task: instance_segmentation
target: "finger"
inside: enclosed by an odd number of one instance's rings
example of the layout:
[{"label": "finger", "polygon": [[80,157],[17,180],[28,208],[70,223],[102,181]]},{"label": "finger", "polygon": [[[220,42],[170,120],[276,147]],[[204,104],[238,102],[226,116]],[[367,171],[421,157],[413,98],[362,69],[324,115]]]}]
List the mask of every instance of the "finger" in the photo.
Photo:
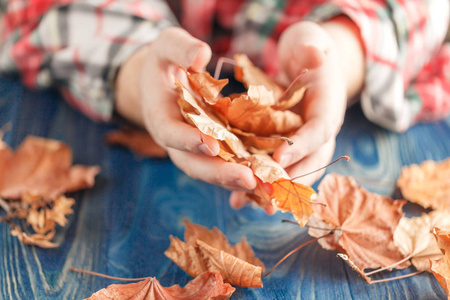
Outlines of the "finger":
[{"label": "finger", "polygon": [[251,169],[245,166],[239,164],[227,162],[217,157],[212,157],[181,151],[176,149],[168,148],[168,154],[174,163],[189,176],[195,179],[199,179],[210,183],[219,185],[233,189],[243,189],[247,191],[253,190],[256,186],[256,180]]},{"label": "finger", "polygon": [[248,205],[251,201],[246,197],[246,192],[244,191],[233,191],[230,196],[229,200],[230,204],[231,207],[235,209],[239,209],[244,207]]},{"label": "finger", "polygon": [[[289,175],[293,178],[312,172],[321,168],[330,162],[335,150],[335,141],[336,140],[332,139],[324,144],[318,149],[310,155],[306,157],[302,160],[296,164],[286,169]],[[324,173],[326,169],[322,169],[309,175],[295,179],[295,181],[306,185],[311,185],[315,183]]]},{"label": "finger", "polygon": [[159,37],[154,43],[155,51],[158,58],[163,61],[168,61],[177,65],[180,65],[186,68],[191,67],[197,70],[204,68],[207,65],[211,58],[212,53],[210,47],[204,42],[193,37],[183,29],[175,27],[171,27],[162,31]]},{"label": "finger", "polygon": [[315,152],[318,148],[329,140],[333,135],[333,131],[329,128],[333,126],[325,123],[327,122],[320,118],[314,118],[305,123],[294,135],[290,137],[293,143],[291,146],[283,144],[274,152],[273,156],[274,160],[278,162],[284,168],[296,163]]}]

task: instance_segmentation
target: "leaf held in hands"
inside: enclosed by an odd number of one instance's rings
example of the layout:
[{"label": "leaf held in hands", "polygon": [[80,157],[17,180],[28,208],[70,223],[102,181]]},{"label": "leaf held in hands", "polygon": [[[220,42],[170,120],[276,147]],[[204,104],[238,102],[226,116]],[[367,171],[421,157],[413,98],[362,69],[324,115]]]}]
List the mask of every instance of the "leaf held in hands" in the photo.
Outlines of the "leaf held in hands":
[{"label": "leaf held in hands", "polygon": [[397,182],[397,185],[400,189],[405,199],[418,204],[426,208],[440,209],[445,210],[445,209],[450,210],[450,158],[440,162],[430,161],[425,161],[419,165],[415,164],[403,168],[401,175]]},{"label": "leaf held in hands", "polygon": [[113,284],[105,288],[98,291],[92,295],[88,299],[93,300],[108,299],[115,300],[136,299],[134,300],[145,299],[160,300],[169,299],[178,300],[176,299],[191,300],[206,300],[211,299],[222,300],[229,299],[236,289],[226,283],[224,285],[221,275],[209,272],[205,272],[192,280],[183,288],[178,285],[174,285],[169,287],[163,287],[156,278],[150,277],[142,281],[136,283],[122,284]]},{"label": "leaf held in hands", "polygon": [[[356,183],[353,178],[329,173],[320,183],[317,201],[326,204],[326,206],[318,205],[310,219],[308,224],[322,228],[328,228],[336,231],[333,235],[327,238],[320,239],[319,242],[323,248],[338,251],[348,255],[349,259],[360,269],[384,267],[392,265],[404,258],[394,243],[393,236],[396,228],[403,215],[402,208],[404,201],[396,201],[384,196],[368,192]],[[327,233],[323,230],[310,228],[308,234],[317,237]],[[398,266],[398,268],[406,268],[410,263],[406,262]]]},{"label": "leaf held in hands", "polygon": [[206,103],[213,105],[217,102],[217,99],[220,93],[224,86],[228,85],[228,79],[223,79],[219,80],[215,79],[207,72],[196,72],[190,69],[188,70],[183,69],[185,71],[191,87],[196,93],[203,97]]},{"label": "leaf held in hands", "polygon": [[186,225],[185,242],[182,241],[175,237],[170,237],[171,243],[169,248],[165,251],[165,255],[177,264],[181,268],[190,275],[194,277],[206,271],[210,271],[220,273],[223,277],[225,282],[244,287],[262,287],[261,275],[264,267],[263,263],[255,257],[253,251],[244,238],[241,242],[233,246],[230,246],[225,236],[216,228],[209,230],[202,226],[185,221]]}]

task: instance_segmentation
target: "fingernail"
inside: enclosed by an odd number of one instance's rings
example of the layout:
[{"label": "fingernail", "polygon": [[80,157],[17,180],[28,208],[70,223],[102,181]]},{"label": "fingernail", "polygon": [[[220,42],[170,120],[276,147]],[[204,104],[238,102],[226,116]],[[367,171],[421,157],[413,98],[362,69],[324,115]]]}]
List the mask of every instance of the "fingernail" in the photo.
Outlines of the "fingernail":
[{"label": "fingernail", "polygon": [[199,152],[209,156],[215,156],[213,152],[208,146],[207,144],[203,143],[201,144],[197,147]]},{"label": "fingernail", "polygon": [[280,157],[280,159],[279,164],[284,168],[288,166],[289,166],[290,163],[292,159],[292,155],[290,154],[285,154]]}]

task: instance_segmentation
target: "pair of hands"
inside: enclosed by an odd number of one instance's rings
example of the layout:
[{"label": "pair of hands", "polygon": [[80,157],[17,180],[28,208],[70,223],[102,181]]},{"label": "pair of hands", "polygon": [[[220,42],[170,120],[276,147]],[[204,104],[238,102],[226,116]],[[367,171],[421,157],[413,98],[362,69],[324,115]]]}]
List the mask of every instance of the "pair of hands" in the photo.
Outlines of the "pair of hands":
[{"label": "pair of hands", "polygon": [[[138,123],[142,123],[159,145],[166,149],[171,159],[179,168],[192,177],[233,190],[230,200],[231,207],[238,208],[248,204],[243,194],[256,188],[257,180],[250,168],[234,163],[229,163],[216,156],[219,152],[219,143],[185,122],[180,114],[171,74],[177,74],[179,65],[197,70],[203,70],[211,59],[211,49],[207,44],[190,36],[187,32],[179,28],[169,28],[164,30],[154,42],[142,49],[129,69],[136,72],[129,72],[136,82],[134,94],[138,106],[129,106],[140,113],[134,118]],[[307,173],[327,164],[333,155],[335,144],[335,138],[341,127],[346,109],[347,97],[345,77],[342,72],[339,51],[323,27],[309,22],[300,22],[293,25],[284,32],[279,42],[278,48],[281,69],[280,78],[286,85],[305,69],[309,70],[302,78],[309,87],[300,105],[294,109],[303,117],[305,123],[291,138],[294,143],[291,147],[286,144],[279,147],[273,155],[274,159],[280,163],[292,177]],[[301,179],[303,184],[311,184],[321,176],[321,171]],[[118,103],[119,112],[128,110],[127,105]],[[125,78],[125,82],[133,79]]]}]

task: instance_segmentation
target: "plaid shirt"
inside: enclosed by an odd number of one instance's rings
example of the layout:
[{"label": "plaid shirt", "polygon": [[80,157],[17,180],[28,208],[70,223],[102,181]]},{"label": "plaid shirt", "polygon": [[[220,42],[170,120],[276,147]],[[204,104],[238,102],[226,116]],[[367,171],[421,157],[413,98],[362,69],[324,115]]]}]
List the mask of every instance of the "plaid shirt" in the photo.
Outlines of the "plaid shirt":
[{"label": "plaid shirt", "polygon": [[0,8],[3,13],[0,40],[0,71],[20,73],[25,84],[30,87],[41,88],[57,85],[70,103],[94,119],[107,121],[111,118],[114,107],[114,81],[120,65],[139,47],[154,40],[161,30],[169,26],[181,26],[195,36],[209,43],[216,55],[228,56],[234,53],[245,53],[270,74],[278,73],[277,50],[277,40],[287,27],[300,20],[324,21],[336,15],[346,15],[359,26],[366,51],[366,79],[360,102],[365,115],[374,122],[393,130],[403,131],[416,122],[442,119],[450,113],[450,46],[442,43],[447,31],[450,11],[448,0],[286,0],[177,0],[122,0],[0,0]]}]

